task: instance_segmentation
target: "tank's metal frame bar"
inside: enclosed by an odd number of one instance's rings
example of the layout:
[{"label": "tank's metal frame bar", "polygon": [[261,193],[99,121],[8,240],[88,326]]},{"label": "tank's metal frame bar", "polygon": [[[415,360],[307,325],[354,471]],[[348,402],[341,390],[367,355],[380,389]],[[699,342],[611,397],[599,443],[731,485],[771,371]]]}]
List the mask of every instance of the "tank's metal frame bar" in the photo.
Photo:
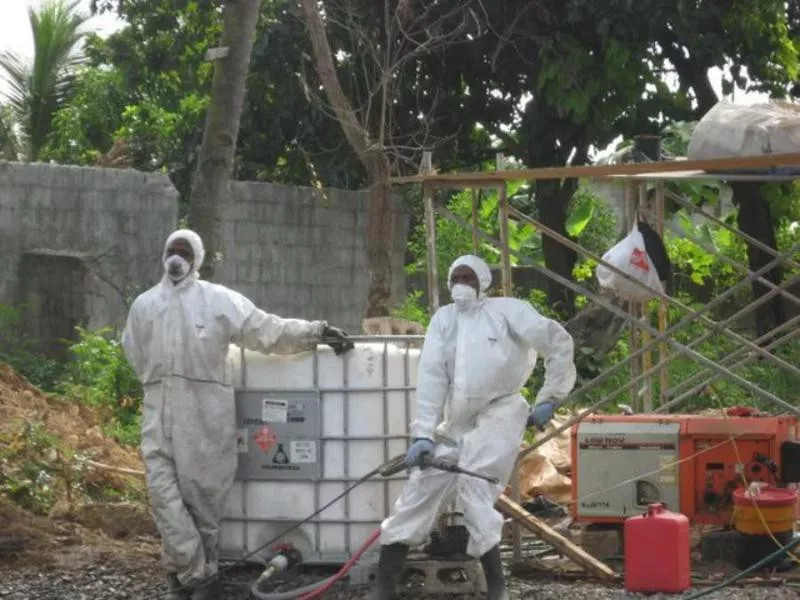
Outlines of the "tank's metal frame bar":
[{"label": "tank's metal frame bar", "polygon": [[[319,353],[316,348],[313,352],[313,367],[312,388],[294,388],[248,387],[248,363],[245,349],[239,349],[241,367],[239,385],[253,392],[276,393],[316,393],[319,398],[319,439],[318,460],[320,464],[320,476],[316,478],[299,477],[294,479],[281,481],[299,482],[312,485],[314,497],[314,512],[318,511],[321,506],[321,490],[327,484],[338,485],[342,490],[360,480],[363,474],[356,475],[350,472],[349,442],[374,442],[383,444],[384,463],[391,459],[389,444],[393,441],[408,441],[408,433],[389,433],[390,404],[400,400],[389,396],[403,394],[404,416],[407,422],[412,413],[411,398],[416,389],[411,383],[410,353],[413,346],[422,344],[425,336],[417,335],[389,336],[383,335],[357,335],[350,338],[356,344],[382,344],[382,386],[349,388],[349,354],[342,356],[342,386],[320,387],[319,382]],[[383,417],[382,435],[353,435],[349,433],[350,396],[364,393],[381,394]],[[353,548],[352,525],[379,525],[383,520],[360,520],[351,518],[351,509],[349,498],[345,495],[343,518],[331,519],[319,515],[302,527],[313,538],[314,548],[319,549],[321,545],[322,527],[326,525],[343,525],[346,556],[351,555]],[[241,523],[241,537],[244,557],[257,545],[257,540],[252,540],[248,523],[265,523],[288,524],[297,519],[263,518],[252,516],[248,502],[248,487],[254,483],[268,483],[269,480],[245,480],[236,480],[241,486],[241,516],[224,518],[226,522]],[[325,435],[325,399],[333,395],[341,396],[342,405],[342,435]],[[327,442],[342,442],[343,464],[343,477],[330,477],[325,473]],[[402,385],[389,386],[388,357],[390,344],[403,350]],[[387,515],[392,505],[390,486],[407,480],[407,475],[397,475],[392,477],[372,480],[364,485],[382,486],[384,495],[384,511]],[[318,551],[317,556],[309,556],[309,560],[325,559]]]}]

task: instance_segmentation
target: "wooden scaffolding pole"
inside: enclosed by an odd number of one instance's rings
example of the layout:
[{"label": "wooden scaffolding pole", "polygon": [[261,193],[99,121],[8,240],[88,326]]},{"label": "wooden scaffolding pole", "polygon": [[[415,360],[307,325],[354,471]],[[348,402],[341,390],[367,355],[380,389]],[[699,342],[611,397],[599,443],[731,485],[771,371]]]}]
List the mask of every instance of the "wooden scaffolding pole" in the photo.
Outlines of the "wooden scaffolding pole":
[{"label": "wooden scaffolding pole", "polygon": [[[658,352],[659,362],[663,364],[659,373],[659,406],[666,401],[669,384],[668,377],[668,367],[665,361],[667,357],[667,344],[661,341]],[[657,219],[656,228],[657,232],[662,239],[664,235],[665,201],[665,186],[664,181],[658,181],[656,185],[656,211]],[[661,334],[667,329],[667,306],[664,298],[659,298],[658,321],[658,329]]]},{"label": "wooden scaffolding pole", "polygon": [[472,192],[472,241],[473,255],[479,256],[479,246],[480,242],[479,231],[478,206],[479,194],[479,190],[473,187]]},{"label": "wooden scaffolding pole", "polygon": [[[502,292],[504,296],[510,297],[512,294],[512,282],[511,265],[509,241],[509,215],[508,208],[507,189],[505,181],[501,181],[498,190],[498,213],[500,234],[501,250],[501,264]],[[501,153],[496,154],[497,171],[502,171],[505,167],[505,156]]]},{"label": "wooden scaffolding pole", "polygon": [[[644,379],[642,390],[643,394],[642,403],[644,412],[649,413],[653,411],[652,380],[652,376],[648,376]],[[639,210],[643,207],[647,207],[648,198],[647,187],[647,182],[641,182],[639,185],[639,192],[637,208],[635,219],[639,219]],[[649,302],[643,302],[639,304],[640,317],[644,325],[649,325],[651,320],[649,309]],[[652,360],[653,356],[652,347],[642,355],[642,372],[646,372],[651,368],[653,364]],[[652,338],[648,329],[644,327],[641,332],[641,341],[642,347],[647,347],[650,343]]]},{"label": "wooden scaffolding pole", "polygon": [[[439,306],[438,274],[436,248],[436,227],[434,205],[434,187],[423,182],[423,195],[425,218],[427,273],[428,303],[431,316],[435,313]],[[423,174],[432,172],[432,153],[425,150],[419,172]]]}]

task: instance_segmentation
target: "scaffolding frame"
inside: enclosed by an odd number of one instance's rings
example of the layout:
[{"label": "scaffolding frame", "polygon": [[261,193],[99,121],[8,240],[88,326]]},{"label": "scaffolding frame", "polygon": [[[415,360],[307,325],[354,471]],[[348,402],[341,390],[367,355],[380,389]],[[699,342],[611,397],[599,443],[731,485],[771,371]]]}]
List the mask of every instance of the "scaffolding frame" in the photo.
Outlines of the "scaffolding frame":
[{"label": "scaffolding frame", "polygon": [[[421,184],[424,198],[429,307],[432,314],[439,306],[436,242],[436,215],[471,230],[473,251],[477,253],[482,241],[500,251],[501,291],[506,297],[512,294],[511,257],[619,317],[629,326],[630,355],[574,391],[568,400],[572,402],[628,366],[631,380],[580,413],[579,418],[585,418],[627,392],[638,400],[633,403],[644,412],[666,412],[722,377],[731,380],[754,395],[799,416],[800,409],[789,402],[753,384],[734,372],[758,358],[793,375],[800,385],[800,368],[780,358],[772,351],[800,337],[800,313],[752,341],[731,329],[736,322],[777,295],[800,307],[800,299],[789,290],[800,282],[799,276],[774,284],[766,276],[777,265],[799,268],[800,243],[780,253],[685,199],[665,192],[667,181],[682,180],[725,182],[787,182],[800,177],[800,153],[764,155],[708,160],[683,160],[596,166],[582,166],[529,169],[505,169],[505,157],[498,153],[496,171],[440,174],[433,170],[431,154],[425,151],[419,175],[392,178],[392,185]],[[625,186],[626,208],[625,230],[629,231],[637,214],[647,219],[663,239],[665,230],[673,231],[708,252],[710,246],[665,219],[666,202],[672,202],[729,231],[770,256],[770,262],[753,272],[748,266],[727,257],[719,257],[742,275],[741,280],[696,310],[665,293],[654,293],[658,303],[656,326],[651,323],[649,303],[629,303],[625,311],[602,294],[558,275],[546,267],[531,262],[508,246],[510,219],[533,226],[536,230],[642,288],[647,287],[573,241],[509,205],[507,189],[508,181],[533,181],[570,178],[620,182]],[[770,290],[720,322],[706,314],[749,286],[756,280]],[[483,190],[498,191],[499,240],[481,231],[478,221],[479,194]],[[444,189],[472,190],[471,223],[435,203],[435,192]],[[702,365],[705,369],[669,389],[669,365],[680,356],[688,356]],[[695,348],[715,334],[737,343],[737,350],[717,361],[706,357]],[[685,345],[674,340],[674,335],[692,323],[702,323],[709,331]],[[519,460],[534,448],[521,451],[511,479],[512,497],[518,504],[521,499],[518,471]],[[514,560],[521,560],[521,527],[512,524]],[[654,184],[655,205],[653,210],[643,207],[648,185]],[[671,306],[686,314],[670,327],[666,309]],[[567,423],[537,440],[536,447],[571,427]],[[658,404],[653,403],[653,377],[658,379]],[[658,348],[658,362],[653,365],[653,351]]]}]

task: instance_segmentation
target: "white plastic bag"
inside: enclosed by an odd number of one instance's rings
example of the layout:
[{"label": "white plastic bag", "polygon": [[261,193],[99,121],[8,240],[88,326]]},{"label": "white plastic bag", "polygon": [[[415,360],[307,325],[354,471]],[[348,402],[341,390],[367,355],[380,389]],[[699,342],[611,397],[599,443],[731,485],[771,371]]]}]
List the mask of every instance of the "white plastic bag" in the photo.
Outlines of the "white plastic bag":
[{"label": "white plastic bag", "polygon": [[639,286],[601,264],[596,267],[596,276],[601,287],[608,289],[624,300],[632,302],[644,302],[649,300],[659,293],[663,293],[663,287],[655,267],[646,251],[644,240],[636,223],[633,228],[627,236],[603,255],[602,259],[647,287]]}]

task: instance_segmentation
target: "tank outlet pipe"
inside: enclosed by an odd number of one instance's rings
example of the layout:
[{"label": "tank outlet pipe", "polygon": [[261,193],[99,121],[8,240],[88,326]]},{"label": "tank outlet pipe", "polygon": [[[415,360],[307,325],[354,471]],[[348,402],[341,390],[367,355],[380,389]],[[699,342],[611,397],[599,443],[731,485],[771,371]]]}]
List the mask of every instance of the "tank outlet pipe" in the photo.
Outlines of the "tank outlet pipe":
[{"label": "tank outlet pipe", "polygon": [[254,587],[258,589],[264,585],[270,578],[277,574],[287,570],[302,562],[302,556],[298,550],[290,544],[285,544],[273,548],[276,552],[271,559],[264,570],[254,583]]}]

